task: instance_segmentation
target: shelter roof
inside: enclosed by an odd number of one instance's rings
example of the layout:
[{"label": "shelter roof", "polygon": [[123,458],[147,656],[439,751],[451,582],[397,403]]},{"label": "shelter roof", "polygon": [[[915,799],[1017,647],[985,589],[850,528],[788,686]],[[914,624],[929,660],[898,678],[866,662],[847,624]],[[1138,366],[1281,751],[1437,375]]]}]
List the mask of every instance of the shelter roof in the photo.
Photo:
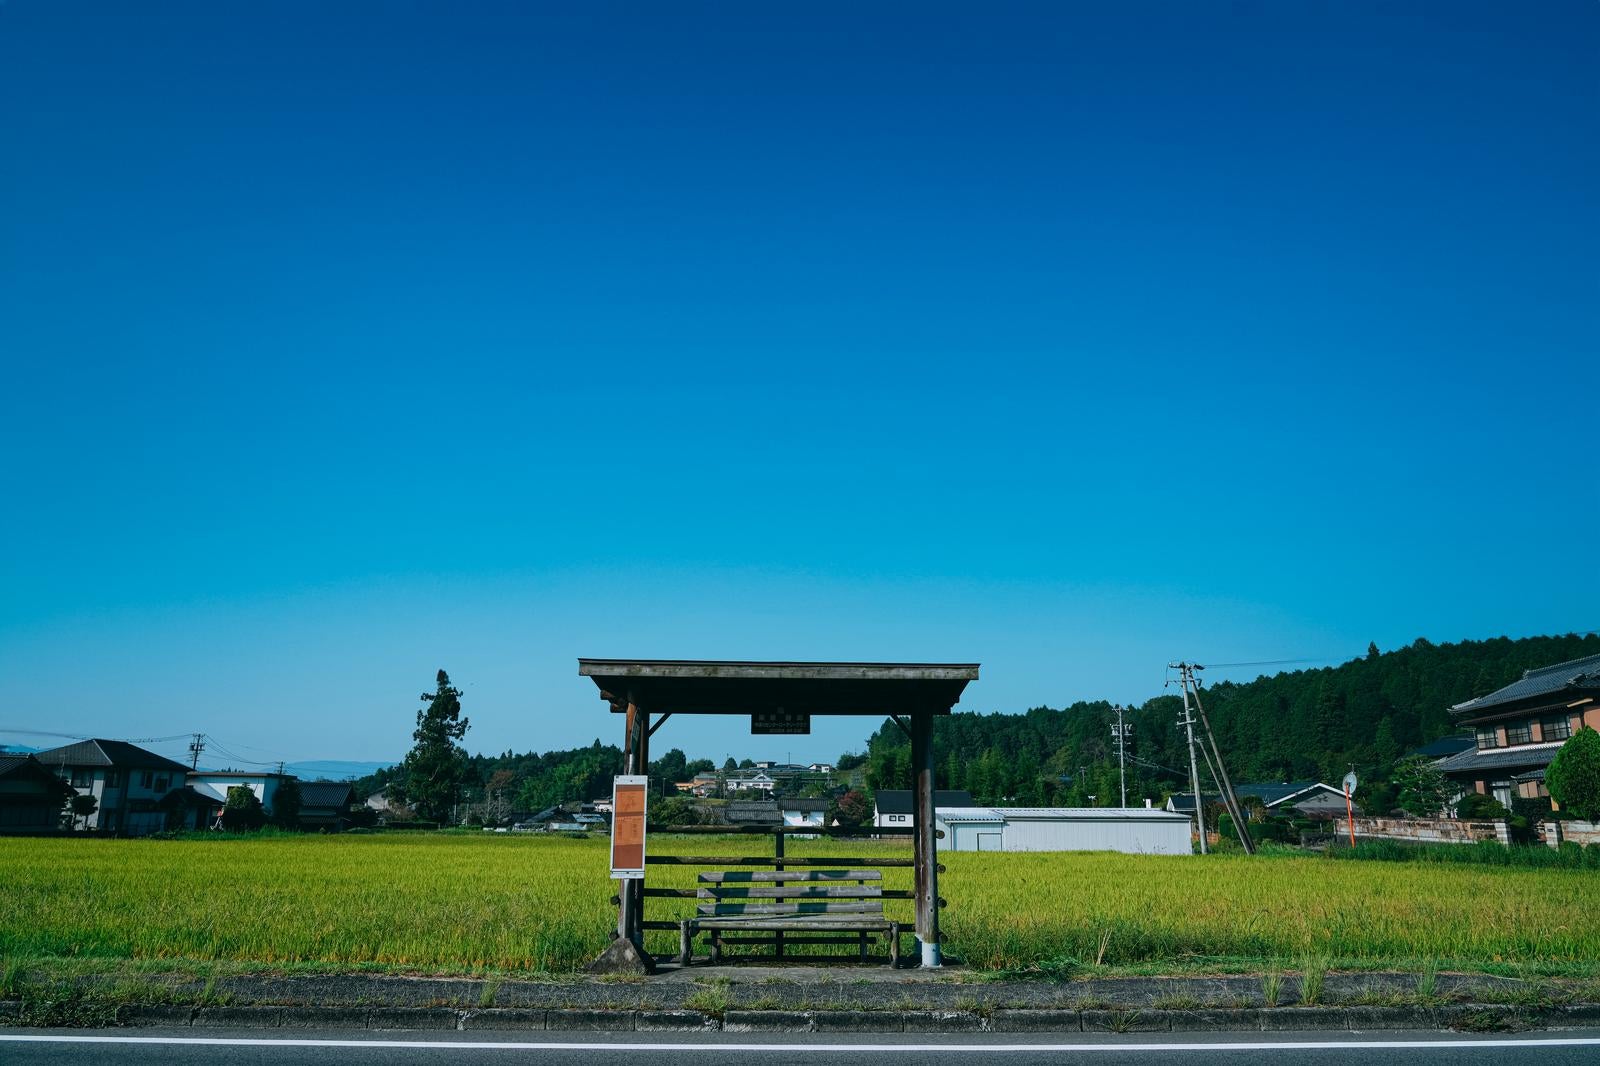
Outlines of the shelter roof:
[{"label": "shelter roof", "polygon": [[653,713],[751,714],[757,712],[825,715],[948,714],[969,682],[979,677],[979,664],[659,660],[579,659],[579,675],[590,677],[617,712],[624,710],[629,700]]},{"label": "shelter roof", "polygon": [[[878,790],[874,796],[878,814],[911,814],[913,807],[913,793],[909,790]],[[936,790],[934,800],[935,809],[954,808],[974,808],[974,801],[969,791],[963,790]]]}]

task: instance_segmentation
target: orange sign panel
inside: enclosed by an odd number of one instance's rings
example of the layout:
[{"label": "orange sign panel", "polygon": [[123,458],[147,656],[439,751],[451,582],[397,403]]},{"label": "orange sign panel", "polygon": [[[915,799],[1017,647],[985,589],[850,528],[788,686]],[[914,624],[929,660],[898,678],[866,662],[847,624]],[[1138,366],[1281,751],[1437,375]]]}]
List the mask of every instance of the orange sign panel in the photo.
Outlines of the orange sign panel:
[{"label": "orange sign panel", "polygon": [[648,778],[643,775],[619,775],[614,778],[613,815],[611,841],[611,877],[617,879],[640,879],[644,878]]}]

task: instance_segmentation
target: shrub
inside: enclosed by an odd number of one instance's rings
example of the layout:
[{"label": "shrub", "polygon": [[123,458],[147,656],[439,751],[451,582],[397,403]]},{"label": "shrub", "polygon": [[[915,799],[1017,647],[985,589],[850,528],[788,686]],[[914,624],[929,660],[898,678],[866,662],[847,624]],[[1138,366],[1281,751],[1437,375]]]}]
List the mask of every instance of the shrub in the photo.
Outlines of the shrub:
[{"label": "shrub", "polygon": [[252,790],[244,786],[232,786],[228,790],[222,813],[222,822],[224,829],[233,831],[259,829],[265,824],[265,817],[262,805]]},{"label": "shrub", "polygon": [[1586,726],[1571,736],[1557,752],[1546,771],[1546,784],[1551,795],[1569,815],[1587,821],[1600,821],[1600,733]]}]

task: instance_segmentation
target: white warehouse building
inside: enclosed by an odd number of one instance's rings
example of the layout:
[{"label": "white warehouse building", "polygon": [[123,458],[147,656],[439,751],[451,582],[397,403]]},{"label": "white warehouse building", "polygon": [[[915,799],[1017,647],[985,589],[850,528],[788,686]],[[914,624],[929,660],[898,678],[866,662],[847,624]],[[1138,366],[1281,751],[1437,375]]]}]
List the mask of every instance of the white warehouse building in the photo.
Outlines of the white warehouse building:
[{"label": "white warehouse building", "polygon": [[1134,854],[1188,855],[1192,853],[1192,820],[1186,816],[1149,808],[1018,808],[940,807],[935,810],[936,825],[944,834],[937,844],[939,851],[1115,851]]}]

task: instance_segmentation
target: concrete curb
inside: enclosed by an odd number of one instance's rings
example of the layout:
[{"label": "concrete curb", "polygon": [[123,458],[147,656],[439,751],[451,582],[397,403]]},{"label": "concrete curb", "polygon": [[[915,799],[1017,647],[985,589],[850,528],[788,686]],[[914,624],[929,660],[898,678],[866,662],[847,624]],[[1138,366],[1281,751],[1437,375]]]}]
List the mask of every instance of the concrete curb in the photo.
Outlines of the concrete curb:
[{"label": "concrete curb", "polygon": [[[1503,1031],[1537,1028],[1600,1028],[1600,1003],[1536,1009],[1494,1004],[1454,1004],[1441,1006],[1351,1006],[1255,1008],[1134,1009],[1014,1008],[989,1010],[729,1010],[721,1015],[686,1009],[591,1009],[298,1006],[125,1006],[116,1011],[116,1025],[139,1027],[625,1032],[1016,1032],[1148,1033],[1153,1032],[1254,1032],[1426,1030]],[[22,1001],[0,1000],[0,1025],[20,1025],[26,1016]]]}]

